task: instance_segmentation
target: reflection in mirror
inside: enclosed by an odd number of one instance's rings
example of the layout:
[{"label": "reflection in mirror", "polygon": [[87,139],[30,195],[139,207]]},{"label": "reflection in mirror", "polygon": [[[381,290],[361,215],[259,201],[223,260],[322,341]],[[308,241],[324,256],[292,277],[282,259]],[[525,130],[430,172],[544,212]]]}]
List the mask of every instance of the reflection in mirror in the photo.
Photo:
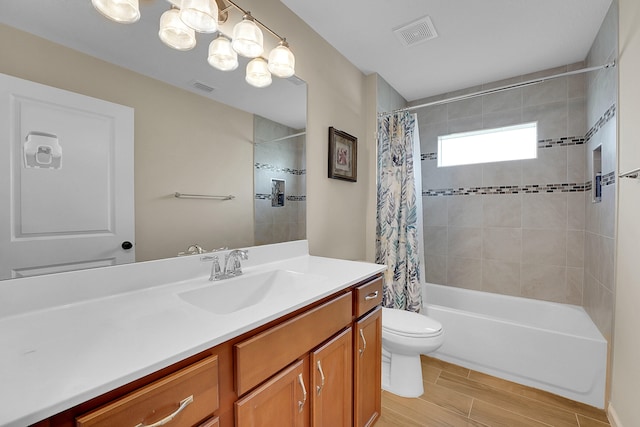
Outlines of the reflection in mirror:
[{"label": "reflection in mirror", "polygon": [[[306,85],[299,78],[275,79],[271,88],[257,89],[245,84],[242,72],[232,77],[210,67],[205,58],[208,42],[216,35],[198,35],[198,46],[191,52],[177,52],[164,46],[157,38],[157,19],[167,8],[166,2],[144,2],[140,22],[124,27],[104,19],[85,0],[43,1],[3,0],[0,4],[0,73],[133,109],[134,180],[129,180],[134,187],[135,231],[123,240],[113,240],[110,250],[115,253],[124,252],[123,241],[133,242],[136,262],[173,257],[195,244],[207,251],[222,247],[234,248],[302,238],[306,235],[305,220],[304,137],[296,138],[299,152],[294,163],[273,158],[264,163],[282,169],[275,177],[286,181],[285,205],[281,210],[287,213],[286,226],[279,216],[259,225],[253,221],[259,219],[256,195],[271,191],[254,188],[254,115],[288,130],[279,136],[302,132],[306,125]],[[1,217],[10,217],[15,206],[15,183],[0,177]],[[116,255],[105,250],[98,263],[80,259],[71,263],[83,268],[116,264]],[[231,200],[175,198],[174,193],[233,196]],[[17,135],[15,141],[5,125],[0,131],[0,145],[18,144],[25,135]],[[70,166],[71,150],[61,140],[63,168]],[[61,268],[38,268],[22,276],[58,272]],[[40,266],[55,264],[45,255],[37,258]],[[0,174],[9,174],[9,163],[2,158]],[[14,271],[1,278],[18,277]],[[12,225],[0,224],[7,231]],[[1,232],[0,238],[12,234]],[[269,239],[256,239],[267,234]],[[8,254],[0,253],[0,261]]]},{"label": "reflection in mirror", "polygon": [[284,207],[285,203],[285,181],[280,179],[271,179],[271,207]]},{"label": "reflection in mirror", "polygon": [[306,166],[305,133],[304,129],[294,129],[259,116],[254,115],[254,184],[256,193],[255,198],[255,242],[260,245],[302,239],[306,239]]}]

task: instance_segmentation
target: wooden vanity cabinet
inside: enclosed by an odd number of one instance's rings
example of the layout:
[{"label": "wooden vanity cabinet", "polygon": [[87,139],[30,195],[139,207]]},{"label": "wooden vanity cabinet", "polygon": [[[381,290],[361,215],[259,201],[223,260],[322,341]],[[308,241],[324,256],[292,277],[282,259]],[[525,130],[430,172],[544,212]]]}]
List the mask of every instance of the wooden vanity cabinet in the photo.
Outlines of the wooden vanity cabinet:
[{"label": "wooden vanity cabinet", "polygon": [[[235,345],[236,390],[241,397],[235,404],[236,427],[281,426],[351,426],[352,388],[351,381],[352,363],[351,350],[352,296],[350,291],[337,296],[321,305]],[[257,389],[244,394],[256,385]]]},{"label": "wooden vanity cabinet", "polygon": [[355,288],[354,293],[354,311],[356,318],[353,329],[354,335],[353,343],[354,349],[354,420],[353,427],[359,427],[372,426],[380,416],[381,408],[381,374],[382,352],[382,310],[380,306],[382,299],[382,289],[383,277],[379,277]]},{"label": "wooden vanity cabinet", "polygon": [[328,427],[371,426],[380,414],[381,338],[381,309],[382,277],[378,275],[355,286],[343,290],[212,348],[34,424],[38,427],[146,426],[165,419],[177,411],[186,398],[193,395],[193,401],[166,423],[166,427],[244,427],[301,426]]},{"label": "wooden vanity cabinet", "polygon": [[308,357],[294,363],[236,402],[236,426],[268,427],[275,426],[284,427],[307,427],[309,423],[309,403],[310,399]]},{"label": "wooden vanity cabinet", "polygon": [[381,397],[382,329],[382,307],[377,307],[371,312],[357,321],[354,330],[354,427],[372,426],[380,416],[381,406]]},{"label": "wooden vanity cabinet", "polygon": [[312,426],[350,426],[352,422],[352,398],[353,394],[352,383],[352,328],[348,328],[331,339],[310,354],[311,370],[311,377],[310,386],[312,395],[311,402]]},{"label": "wooden vanity cabinet", "polygon": [[[372,426],[381,414],[381,321],[382,277],[378,276],[353,288],[349,293],[339,296],[308,312],[253,337],[235,346],[237,391],[240,396],[259,383],[258,388],[241,397],[236,404],[236,427],[299,426],[327,427]],[[296,356],[297,362],[284,368]],[[310,418],[305,412],[310,404]]]},{"label": "wooden vanity cabinet", "polygon": [[137,426],[162,425],[171,422],[177,425],[198,425],[212,415],[219,408],[218,379],[218,357],[214,355],[193,364],[96,409],[76,418],[76,427],[107,427],[125,425]]}]

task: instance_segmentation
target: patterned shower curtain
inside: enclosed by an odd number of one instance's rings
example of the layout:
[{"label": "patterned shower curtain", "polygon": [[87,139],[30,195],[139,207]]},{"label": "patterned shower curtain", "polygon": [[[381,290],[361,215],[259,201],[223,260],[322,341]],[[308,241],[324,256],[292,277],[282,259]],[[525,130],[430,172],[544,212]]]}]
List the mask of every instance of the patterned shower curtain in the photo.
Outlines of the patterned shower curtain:
[{"label": "patterned shower curtain", "polygon": [[383,295],[383,306],[417,312],[422,309],[422,298],[420,274],[420,260],[418,230],[418,215],[421,215],[416,204],[416,192],[414,168],[414,141],[415,117],[407,112],[399,112],[380,118],[378,122],[377,204],[376,263],[387,265]]}]

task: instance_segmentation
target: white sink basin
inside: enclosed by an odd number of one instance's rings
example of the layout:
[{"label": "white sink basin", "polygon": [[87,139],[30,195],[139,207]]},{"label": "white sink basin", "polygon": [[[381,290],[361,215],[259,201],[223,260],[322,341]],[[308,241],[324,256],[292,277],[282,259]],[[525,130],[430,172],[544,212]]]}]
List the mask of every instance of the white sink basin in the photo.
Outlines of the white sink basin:
[{"label": "white sink basin", "polygon": [[216,314],[229,314],[281,296],[289,292],[294,292],[299,289],[326,280],[323,276],[306,274],[283,270],[274,270],[266,272],[246,275],[214,282],[209,286],[179,294],[180,298],[189,303],[203,309]]}]

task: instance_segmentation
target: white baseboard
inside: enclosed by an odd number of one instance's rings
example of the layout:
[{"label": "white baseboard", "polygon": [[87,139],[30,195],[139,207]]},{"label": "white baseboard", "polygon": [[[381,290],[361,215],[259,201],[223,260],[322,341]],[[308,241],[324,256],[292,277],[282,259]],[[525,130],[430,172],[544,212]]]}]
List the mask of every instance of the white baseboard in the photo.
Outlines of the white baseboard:
[{"label": "white baseboard", "polygon": [[623,427],[623,426],[618,417],[616,412],[611,403],[609,403],[607,412],[607,416],[609,420],[611,427]]}]

